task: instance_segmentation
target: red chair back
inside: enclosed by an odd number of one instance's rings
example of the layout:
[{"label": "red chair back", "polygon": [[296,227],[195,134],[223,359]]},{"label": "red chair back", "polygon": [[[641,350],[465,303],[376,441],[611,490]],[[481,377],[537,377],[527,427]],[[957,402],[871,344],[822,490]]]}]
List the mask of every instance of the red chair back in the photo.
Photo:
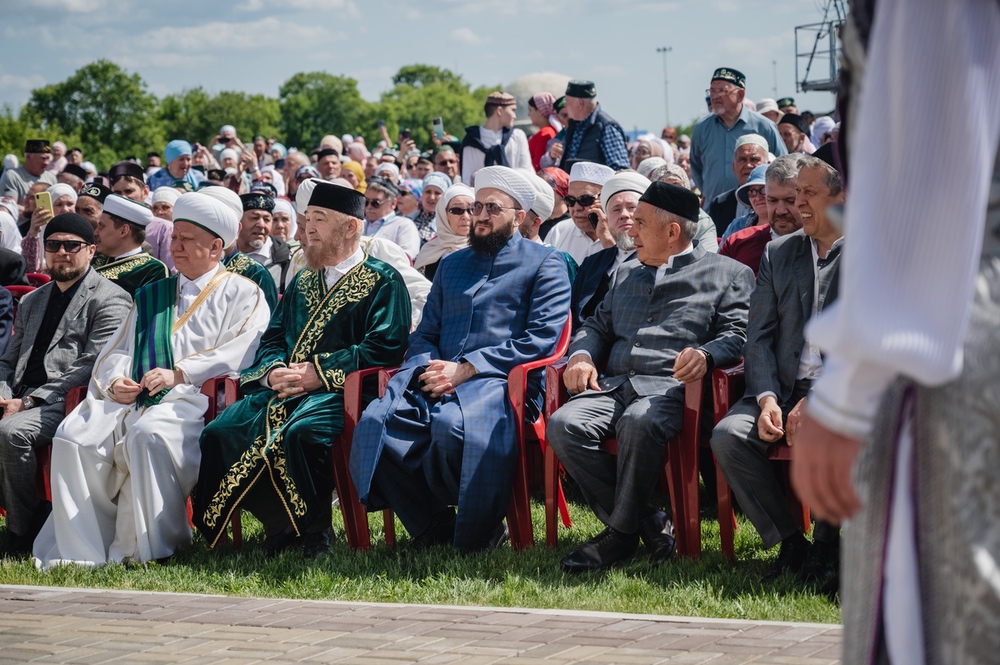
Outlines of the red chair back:
[{"label": "red chair back", "polygon": [[34,272],[25,274],[30,285],[37,288],[51,281],[51,277],[43,273],[37,273]]}]

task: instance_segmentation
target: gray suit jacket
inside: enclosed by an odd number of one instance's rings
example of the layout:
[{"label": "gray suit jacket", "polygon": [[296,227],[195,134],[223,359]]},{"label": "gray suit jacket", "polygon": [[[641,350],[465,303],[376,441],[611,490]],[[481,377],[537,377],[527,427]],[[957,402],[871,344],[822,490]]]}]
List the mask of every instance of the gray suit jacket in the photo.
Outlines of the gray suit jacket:
[{"label": "gray suit jacket", "polygon": [[682,386],[673,376],[673,366],[678,352],[689,347],[699,348],[709,353],[717,366],[732,365],[740,360],[745,339],[749,300],[753,285],[753,273],[749,268],[733,260],[695,247],[693,253],[677,257],[662,279],[654,285],[656,269],[642,264],[637,260],[626,261],[617,269],[608,292],[592,317],[588,319],[574,337],[568,355],[587,350],[598,367],[605,366],[605,371],[599,382],[603,390],[612,390],[628,380],[639,395],[665,394]]},{"label": "gray suit jacket", "polygon": [[[50,404],[63,401],[68,390],[88,383],[98,354],[129,312],[132,300],[125,291],[91,269],[84,277],[80,287],[71,300],[57,328],[44,360],[48,382],[29,394],[37,400]],[[13,336],[7,350],[0,359],[0,396],[7,399],[23,377],[37,335],[43,319],[51,290],[58,287],[54,281],[46,284],[21,299],[15,319]]]},{"label": "gray suit jacket", "polygon": [[[745,398],[756,400],[757,396],[768,391],[775,392],[780,405],[784,405],[790,400],[797,375],[805,341],[804,328],[812,314],[814,291],[814,273],[810,239],[800,230],[769,243],[763,254],[755,288],[751,297],[746,346],[744,350],[746,383],[747,387]],[[839,266],[831,265],[828,269],[837,270]],[[839,256],[833,260],[839,262]]]}]

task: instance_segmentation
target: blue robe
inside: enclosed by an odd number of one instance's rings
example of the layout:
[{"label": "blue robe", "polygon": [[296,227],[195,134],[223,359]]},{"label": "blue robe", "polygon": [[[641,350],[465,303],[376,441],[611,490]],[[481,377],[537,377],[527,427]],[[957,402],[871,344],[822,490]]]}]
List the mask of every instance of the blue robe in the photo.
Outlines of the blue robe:
[{"label": "blue robe", "polygon": [[[418,328],[411,334],[405,362],[387,386],[386,394],[367,408],[355,431],[350,466],[359,497],[371,511],[392,507],[413,537],[421,533],[436,506],[458,506],[454,546],[467,550],[481,546],[506,513],[518,451],[514,413],[507,395],[507,375],[514,366],[552,354],[569,314],[571,293],[566,263],[558,250],[523,239],[515,229],[511,239],[494,256],[467,248],[445,257],[440,263]],[[479,373],[458,386],[454,394],[435,400],[426,399],[417,379],[432,359],[471,363]],[[398,502],[407,490],[394,491],[392,499],[379,490],[376,468],[382,458],[395,469],[395,478],[412,478],[408,485],[415,500],[426,493],[426,500]],[[543,382],[539,372],[529,383],[529,395],[536,409],[540,408]]]}]

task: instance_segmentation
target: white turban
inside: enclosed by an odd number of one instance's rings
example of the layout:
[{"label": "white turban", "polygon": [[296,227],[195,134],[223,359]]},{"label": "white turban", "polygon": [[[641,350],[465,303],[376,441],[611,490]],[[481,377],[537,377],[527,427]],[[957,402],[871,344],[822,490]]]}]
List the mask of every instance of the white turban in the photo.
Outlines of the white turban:
[{"label": "white turban", "polygon": [[393,173],[397,180],[400,178],[400,169],[396,164],[392,163],[385,162],[380,164],[375,171],[375,176],[385,171]]},{"label": "white turban", "polygon": [[530,210],[534,204],[535,198],[535,190],[530,181],[521,173],[509,167],[499,166],[489,166],[481,169],[475,173],[475,192],[488,188],[498,189],[506,193],[516,200],[524,211]]},{"label": "white turban", "polygon": [[234,161],[239,161],[239,155],[235,150],[230,148],[226,148],[221,151],[219,159],[221,164],[222,161],[228,158]]},{"label": "white turban", "polygon": [[607,210],[608,201],[616,194],[623,191],[632,191],[642,195],[650,185],[652,181],[636,172],[624,171],[614,175],[606,181],[601,190],[601,206],[606,214]]},{"label": "white turban", "polygon": [[637,172],[643,176],[648,178],[653,171],[662,166],[666,166],[668,164],[666,160],[660,157],[648,157],[640,162],[637,167]]},{"label": "white turban", "polygon": [[[231,206],[215,197],[211,196],[206,196],[204,192],[190,192],[182,195],[174,205],[173,214],[173,222],[185,221],[196,225],[222,239],[224,248],[232,246],[236,241],[240,226],[240,217]],[[207,189],[225,189],[220,187],[211,187]]]},{"label": "white turban", "polygon": [[109,194],[105,200],[103,207],[103,212],[120,217],[132,223],[145,227],[154,219],[151,209],[147,206],[141,203],[136,202],[116,194]]},{"label": "white turban", "polygon": [[734,151],[745,145],[751,144],[759,146],[763,148],[765,152],[769,152],[769,146],[767,140],[763,136],[756,134],[746,134],[740,137],[736,140]]},{"label": "white turban", "polygon": [[614,170],[607,166],[591,162],[581,162],[573,163],[570,174],[569,182],[585,182],[603,186],[606,181],[615,174]]},{"label": "white turban", "polygon": [[535,190],[535,200],[531,210],[543,221],[547,220],[552,214],[555,203],[555,197],[553,189],[544,179],[535,174],[526,175]]},{"label": "white turban", "polygon": [[75,204],[78,197],[78,195],[75,189],[68,185],[63,183],[59,183],[49,187],[47,191],[51,196],[53,203],[54,203],[60,198],[64,196],[69,196]]},{"label": "white turban", "polygon": [[272,214],[282,212],[286,213],[290,219],[288,237],[290,239],[294,238],[297,231],[297,213],[291,202],[286,199],[280,198],[274,198],[275,205]]},{"label": "white turban", "polygon": [[164,202],[174,205],[176,201],[182,194],[172,186],[162,186],[153,191],[151,202],[153,204]]},{"label": "white turban", "polygon": [[[243,212],[243,208],[242,201],[238,195],[227,187],[217,186],[210,186],[201,189],[196,193],[205,195],[223,203],[236,212],[238,220],[242,218]],[[174,213],[176,216],[176,201]]]}]

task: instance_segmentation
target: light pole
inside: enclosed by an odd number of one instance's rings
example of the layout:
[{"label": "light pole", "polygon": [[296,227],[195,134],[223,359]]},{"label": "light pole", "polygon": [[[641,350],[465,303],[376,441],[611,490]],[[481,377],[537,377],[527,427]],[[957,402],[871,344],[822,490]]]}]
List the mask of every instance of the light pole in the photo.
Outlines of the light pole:
[{"label": "light pole", "polygon": [[672,47],[668,46],[656,48],[658,53],[662,53],[663,57],[664,83],[665,114],[666,116],[666,126],[670,126],[669,94],[668,89],[667,60],[667,54],[672,52]]}]

